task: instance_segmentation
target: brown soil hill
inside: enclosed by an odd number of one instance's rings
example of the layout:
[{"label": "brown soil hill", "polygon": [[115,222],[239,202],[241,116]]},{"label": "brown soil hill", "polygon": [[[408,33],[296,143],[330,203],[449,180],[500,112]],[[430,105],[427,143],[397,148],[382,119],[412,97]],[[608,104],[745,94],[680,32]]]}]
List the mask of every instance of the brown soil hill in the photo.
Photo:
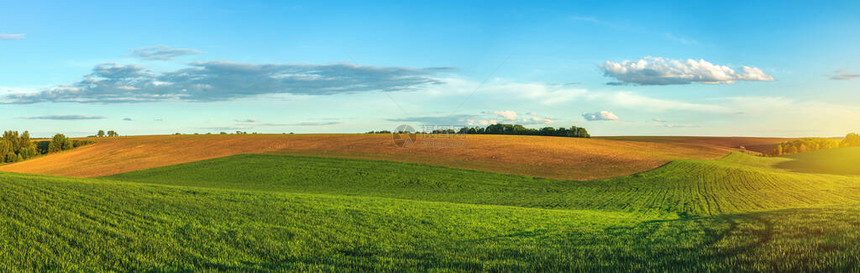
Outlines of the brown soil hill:
[{"label": "brown soil hill", "polygon": [[297,134],[293,135],[203,135],[137,136],[96,139],[97,143],[67,151],[0,167],[0,171],[20,172],[79,177],[95,177],[245,153],[268,153],[400,161],[551,178],[584,180],[627,175],[656,168],[672,160],[693,158],[702,159],[720,158],[741,145],[755,146],[782,142],[784,139],[733,138],[654,138],[647,137],[582,139],[558,137],[489,135],[469,135],[464,138],[443,138],[423,139],[410,149],[395,146],[391,135],[377,134]]}]

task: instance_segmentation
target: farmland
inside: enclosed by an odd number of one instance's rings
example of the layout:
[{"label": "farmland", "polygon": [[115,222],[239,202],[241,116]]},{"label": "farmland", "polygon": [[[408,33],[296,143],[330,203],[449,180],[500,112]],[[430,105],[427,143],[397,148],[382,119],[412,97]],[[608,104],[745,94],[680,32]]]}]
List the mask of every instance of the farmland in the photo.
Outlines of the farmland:
[{"label": "farmland", "polygon": [[631,140],[602,139],[580,139],[557,137],[488,135],[471,135],[456,141],[457,148],[417,147],[405,149],[394,146],[390,135],[376,134],[329,134],[325,135],[196,135],[95,138],[97,143],[54,155],[8,165],[0,166],[0,171],[31,173],[78,177],[96,177],[246,153],[261,153],[383,160],[426,164],[559,179],[587,180],[623,176],[650,170],[679,159],[717,159],[745,144],[752,145],[775,144],[785,140],[773,138],[697,138],[694,143],[684,138],[639,137]]},{"label": "farmland", "polygon": [[[400,162],[267,154],[238,155],[95,178],[76,178],[0,172],[0,240],[1,270],[84,271],[468,271],[850,271],[860,266],[860,249],[855,245],[860,236],[860,176],[800,172],[781,166],[801,159],[791,157],[765,158],[737,152],[716,160],[679,160],[653,170],[628,176],[587,181],[560,180]],[[834,157],[854,158],[860,150],[849,148],[830,151]],[[854,168],[846,165],[831,172]]]},{"label": "farmland", "polygon": [[795,173],[767,166],[784,162],[782,158],[761,158],[739,152],[718,160],[688,160],[676,161],[652,171],[631,176],[589,181],[571,181],[537,178],[405,163],[359,160],[269,155],[243,155],[177,165],[110,176],[106,179],[156,184],[266,191],[354,195],[430,201],[558,209],[580,209],[633,212],[637,213],[702,216],[814,205],[860,202],[860,177],[849,177]]}]

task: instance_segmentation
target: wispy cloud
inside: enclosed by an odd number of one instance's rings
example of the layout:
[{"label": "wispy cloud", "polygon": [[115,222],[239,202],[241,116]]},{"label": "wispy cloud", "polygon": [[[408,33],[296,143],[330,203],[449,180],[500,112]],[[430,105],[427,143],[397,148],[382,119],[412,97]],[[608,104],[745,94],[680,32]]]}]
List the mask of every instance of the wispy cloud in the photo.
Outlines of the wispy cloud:
[{"label": "wispy cloud", "polygon": [[570,20],[586,22],[596,23],[600,23],[602,22],[595,17],[591,16],[571,16],[567,18],[571,19]]},{"label": "wispy cloud", "polygon": [[685,124],[671,123],[665,120],[655,118],[653,119],[652,119],[655,123],[657,127],[672,128],[695,128],[700,127],[699,125],[689,124]]},{"label": "wispy cloud", "polygon": [[257,119],[253,119],[249,118],[247,119],[237,119],[234,121],[241,123],[256,123],[260,121]]},{"label": "wispy cloud", "polygon": [[467,124],[469,120],[481,119],[481,116],[477,115],[460,114],[458,115],[451,115],[429,116],[419,116],[399,118],[395,118],[387,119],[387,121],[398,122],[413,122],[426,124],[439,125],[463,125]]},{"label": "wispy cloud", "polygon": [[218,127],[198,127],[198,129],[216,131],[227,131],[240,130],[244,130],[253,129],[252,127],[244,126],[222,126]]},{"label": "wispy cloud", "polygon": [[[341,124],[343,122],[331,121],[303,121],[305,122],[301,122],[284,124],[286,126],[325,126]],[[268,124],[264,124],[262,125],[266,125]]]},{"label": "wispy cloud", "polygon": [[860,78],[860,74],[854,73],[850,73],[846,70],[845,69],[841,69],[836,71],[830,75],[830,79],[835,80],[853,80],[859,78]]},{"label": "wispy cloud", "polygon": [[47,116],[38,116],[26,117],[22,117],[22,119],[37,120],[93,120],[104,119],[106,118],[101,116],[81,115],[49,115]]},{"label": "wispy cloud", "polygon": [[722,105],[704,104],[665,99],[656,98],[645,96],[634,92],[622,91],[620,92],[595,92],[591,93],[586,96],[590,101],[596,101],[615,106],[631,109],[657,111],[681,110],[703,112],[728,112],[732,110]]},{"label": "wispy cloud", "polygon": [[0,40],[20,40],[25,38],[26,34],[20,33],[22,34],[16,34],[0,33]]},{"label": "wispy cloud", "polygon": [[549,118],[531,117],[524,117],[526,118],[521,118],[517,123],[517,124],[526,125],[550,125],[555,123],[554,119]]},{"label": "wispy cloud", "polygon": [[505,120],[514,121],[517,119],[517,113],[514,111],[507,110],[503,111],[490,111],[484,112],[486,114],[490,114],[498,116],[504,118]]},{"label": "wispy cloud", "polygon": [[179,57],[193,55],[202,54],[203,52],[196,50],[192,49],[180,48],[174,48],[166,46],[154,46],[152,47],[148,47],[137,49],[132,52],[132,55],[139,58],[147,60],[154,60],[163,61],[172,60]]},{"label": "wispy cloud", "polygon": [[670,33],[665,33],[665,35],[664,35],[667,39],[671,40],[687,45],[697,45],[698,41],[681,36],[676,34]]},{"label": "wispy cloud", "polygon": [[612,85],[628,84],[639,85],[668,85],[697,83],[710,84],[731,84],[740,81],[774,81],[773,77],[765,73],[759,68],[743,66],[737,71],[726,66],[716,65],[701,59],[697,61],[692,59],[682,60],[667,59],[659,57],[646,57],[636,61],[612,62],[608,61],[599,66],[604,70],[604,76],[615,78],[618,82],[608,83]]},{"label": "wispy cloud", "polygon": [[528,112],[525,117],[517,118],[520,116],[514,111],[507,110],[505,111],[485,111],[478,115],[466,114],[445,115],[425,116],[418,116],[401,118],[387,119],[387,121],[414,123],[419,123],[427,125],[467,126],[484,126],[501,123],[528,125],[548,125],[556,123],[553,119],[548,117],[540,117],[534,112]]},{"label": "wispy cloud", "polygon": [[599,111],[601,112],[588,113],[584,113],[582,114],[583,118],[587,120],[588,121],[610,121],[617,120],[620,118],[611,112],[607,111]]},{"label": "wispy cloud", "polygon": [[35,93],[7,95],[5,103],[18,104],[27,104],[45,102],[112,103],[172,101],[221,101],[266,94],[325,95],[379,91],[383,92],[415,90],[424,85],[442,84],[442,82],[432,77],[439,69],[416,69],[397,67],[385,67],[363,66],[345,63],[324,65],[304,64],[265,64],[218,62],[193,62],[186,68],[173,71],[157,72],[142,66],[107,63],[96,66],[91,74],[84,76],[83,80],[71,84],[57,86]]}]

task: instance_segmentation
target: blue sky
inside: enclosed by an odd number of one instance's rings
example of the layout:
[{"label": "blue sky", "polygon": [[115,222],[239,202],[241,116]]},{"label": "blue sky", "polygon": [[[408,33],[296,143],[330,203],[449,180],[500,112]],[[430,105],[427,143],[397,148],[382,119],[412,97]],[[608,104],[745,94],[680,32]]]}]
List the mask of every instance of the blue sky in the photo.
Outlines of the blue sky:
[{"label": "blue sky", "polygon": [[855,1],[768,2],[629,1],[502,2],[498,1],[356,2],[219,1],[75,2],[0,2],[0,97],[3,129],[28,130],[40,137],[59,132],[75,136],[88,135],[99,129],[112,129],[124,134],[153,134],[232,131],[283,132],[360,132],[395,128],[398,124],[463,125],[479,126],[494,123],[521,123],[534,127],[583,125],[595,135],[836,136],[860,129],[860,5]]}]

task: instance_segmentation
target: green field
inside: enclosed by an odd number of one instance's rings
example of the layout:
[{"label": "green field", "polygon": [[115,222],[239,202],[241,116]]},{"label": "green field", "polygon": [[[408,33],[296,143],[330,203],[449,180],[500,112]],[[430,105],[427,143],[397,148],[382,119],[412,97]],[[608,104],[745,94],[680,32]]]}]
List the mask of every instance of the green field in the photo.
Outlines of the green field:
[{"label": "green field", "polygon": [[[860,176],[803,172],[783,167],[797,158],[765,158],[736,153],[719,160],[679,160],[657,169],[632,176],[586,182],[545,179],[395,162],[267,155],[241,155],[91,179],[0,173],[0,271],[423,271],[679,271],[851,271],[860,268]],[[852,158],[860,154],[858,149],[834,150],[830,157]]]},{"label": "green field", "polygon": [[156,184],[263,191],[365,196],[457,203],[496,205],[551,209],[580,209],[636,213],[666,217],[703,216],[819,205],[853,203],[860,202],[860,177],[797,173],[771,167],[786,162],[784,158],[763,158],[740,153],[734,153],[720,160],[688,160],[676,161],[652,171],[631,176],[584,182],[546,179],[405,163],[327,158],[271,155],[241,155],[146,170],[111,176],[106,179]]},{"label": "green field", "polygon": [[796,154],[788,156],[791,160],[784,161],[775,165],[776,167],[799,172],[814,173],[822,173],[846,175],[860,175],[860,147],[850,147],[839,149],[818,151],[814,152]]}]

